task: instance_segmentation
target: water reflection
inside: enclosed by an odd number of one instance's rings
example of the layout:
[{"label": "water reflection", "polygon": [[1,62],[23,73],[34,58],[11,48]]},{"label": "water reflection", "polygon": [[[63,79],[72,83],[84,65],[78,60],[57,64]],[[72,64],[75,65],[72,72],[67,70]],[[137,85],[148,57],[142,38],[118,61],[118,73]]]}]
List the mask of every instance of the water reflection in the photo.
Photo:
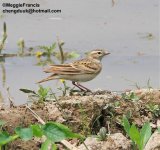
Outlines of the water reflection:
[{"label": "water reflection", "polygon": [[[6,84],[6,71],[5,66],[4,62],[5,64],[5,59],[2,57],[0,57],[0,65],[2,77],[1,81],[2,80],[1,84],[2,82],[2,87],[5,88]],[[1,90],[0,93],[0,103],[4,101],[4,100]]]},{"label": "water reflection", "polygon": [[0,57],[0,64],[2,75],[2,87],[5,87],[6,81],[6,74],[5,63],[4,65],[5,61],[5,58],[4,57]]},{"label": "water reflection", "polygon": [[0,102],[1,104],[4,100],[3,96],[0,90]]}]

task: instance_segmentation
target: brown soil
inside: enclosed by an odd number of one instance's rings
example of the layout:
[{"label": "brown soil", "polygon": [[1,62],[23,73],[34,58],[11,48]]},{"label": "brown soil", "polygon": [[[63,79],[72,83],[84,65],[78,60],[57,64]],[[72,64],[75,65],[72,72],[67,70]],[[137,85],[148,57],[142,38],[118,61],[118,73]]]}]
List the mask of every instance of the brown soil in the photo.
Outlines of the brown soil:
[{"label": "brown soil", "polygon": [[[138,96],[141,99],[135,102],[131,100],[125,100],[120,94],[104,91],[98,91],[93,94],[89,94],[85,96],[75,95],[70,96],[60,97],[58,102],[54,102],[50,101],[50,102],[39,103],[35,102],[29,107],[36,112],[45,122],[50,121],[56,121],[64,124],[68,126],[75,132],[80,133],[86,136],[93,134],[97,134],[101,127],[106,127],[109,133],[115,133],[120,132],[125,135],[123,128],[121,125],[121,120],[123,115],[129,116],[129,121],[136,124],[140,128],[144,122],[148,121],[152,122],[153,130],[157,127],[157,120],[160,119],[160,110],[157,110],[156,113],[149,110],[146,105],[151,103],[156,104],[160,106],[160,90],[154,90],[152,89],[148,90],[143,89],[134,91]],[[24,104],[20,106],[16,106],[11,108],[5,108],[0,105],[0,120],[6,121],[6,123],[3,127],[3,130],[5,130],[12,134],[14,133],[14,128],[18,126],[26,127],[31,124],[38,123],[31,113]],[[19,139],[7,145],[7,148],[11,150],[26,150],[30,149],[33,150],[37,150],[40,148],[41,142],[37,140],[33,140],[26,142]],[[76,140],[71,142],[77,142]]]}]

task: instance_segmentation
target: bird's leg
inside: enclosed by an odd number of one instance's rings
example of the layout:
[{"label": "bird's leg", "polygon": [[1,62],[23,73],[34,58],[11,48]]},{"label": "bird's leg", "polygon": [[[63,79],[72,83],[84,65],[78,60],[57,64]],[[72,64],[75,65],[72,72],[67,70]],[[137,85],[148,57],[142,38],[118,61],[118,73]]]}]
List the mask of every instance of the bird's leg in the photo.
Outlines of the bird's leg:
[{"label": "bird's leg", "polygon": [[79,89],[83,91],[87,91],[92,93],[93,92],[89,89],[83,86],[77,82],[72,81],[72,84],[79,88]]},{"label": "bird's leg", "polygon": [[89,89],[83,86],[77,82],[77,86],[83,89],[83,91],[87,91],[92,93],[93,92]]},{"label": "bird's leg", "polygon": [[83,88],[77,85],[79,84],[76,84],[77,82],[72,81],[72,84],[79,88],[80,90],[85,91],[84,88]]}]

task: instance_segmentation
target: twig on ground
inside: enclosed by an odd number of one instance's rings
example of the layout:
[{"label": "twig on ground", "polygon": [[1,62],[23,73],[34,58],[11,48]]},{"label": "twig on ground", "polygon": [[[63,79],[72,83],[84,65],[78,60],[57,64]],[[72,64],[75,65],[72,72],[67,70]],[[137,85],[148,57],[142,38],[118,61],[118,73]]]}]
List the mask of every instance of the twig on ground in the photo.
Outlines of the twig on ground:
[{"label": "twig on ground", "polygon": [[8,101],[9,99],[10,104],[10,108],[13,108],[14,106],[13,99],[10,94],[9,87],[7,87]]},{"label": "twig on ground", "polygon": [[110,127],[110,122],[107,122],[107,127],[109,136],[111,134]]}]

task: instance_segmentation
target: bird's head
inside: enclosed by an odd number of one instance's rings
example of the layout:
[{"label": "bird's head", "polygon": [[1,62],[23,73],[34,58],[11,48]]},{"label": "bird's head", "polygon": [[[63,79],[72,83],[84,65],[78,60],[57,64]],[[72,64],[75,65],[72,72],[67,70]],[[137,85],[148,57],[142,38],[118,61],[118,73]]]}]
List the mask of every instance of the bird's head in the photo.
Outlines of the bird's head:
[{"label": "bird's head", "polygon": [[102,49],[97,49],[95,50],[94,50],[89,53],[88,52],[88,57],[92,59],[95,59],[100,60],[104,57],[103,56],[111,54],[107,51]]}]

